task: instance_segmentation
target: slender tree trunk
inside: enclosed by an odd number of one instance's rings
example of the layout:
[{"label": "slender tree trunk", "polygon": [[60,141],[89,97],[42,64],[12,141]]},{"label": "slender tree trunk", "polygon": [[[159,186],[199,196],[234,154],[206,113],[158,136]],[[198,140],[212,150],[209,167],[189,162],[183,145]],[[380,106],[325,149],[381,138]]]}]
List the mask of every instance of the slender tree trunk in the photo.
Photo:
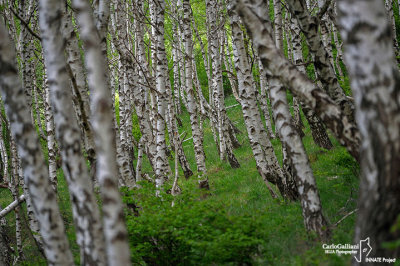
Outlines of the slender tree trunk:
[{"label": "slender tree trunk", "polygon": [[49,170],[49,177],[54,190],[57,192],[57,164],[56,160],[57,150],[54,132],[54,121],[53,114],[51,110],[50,93],[48,85],[48,81],[45,73],[44,87],[45,93],[45,99],[44,103],[45,111],[46,129],[47,135],[48,160]]},{"label": "slender tree trunk", "polygon": [[139,141],[138,146],[137,164],[136,167],[136,181],[138,182],[142,180],[141,172],[142,164],[143,155],[144,147],[144,143],[143,143],[144,138],[143,135]]},{"label": "slender tree trunk", "polygon": [[214,104],[217,112],[218,124],[219,145],[220,157],[221,160],[225,160],[226,155],[232,168],[238,168],[241,166],[234,155],[232,143],[228,135],[228,126],[226,122],[226,111],[224,101],[224,94],[222,84],[220,41],[220,30],[218,26],[219,20],[219,8],[217,0],[206,0],[206,11],[208,14],[210,30],[209,43],[210,51],[210,55],[212,63],[212,91]]},{"label": "slender tree trunk", "polygon": [[190,26],[191,22],[190,17],[190,4],[189,0],[184,0],[183,3],[183,24],[182,22],[184,36],[183,41],[185,49],[185,66],[186,82],[185,86],[187,95],[188,106],[188,110],[190,117],[194,148],[195,152],[195,156],[198,174],[200,179],[206,173],[205,156],[203,144],[203,136],[201,130],[199,126],[198,117],[198,111],[195,98],[195,94],[193,89],[192,76],[192,35]]},{"label": "slender tree trunk", "polygon": [[[398,215],[400,211],[400,185],[399,181],[400,169],[399,163],[400,159],[400,122],[399,83],[400,77],[393,48],[391,27],[387,19],[383,2],[379,0],[350,2],[340,0],[338,4],[338,20],[341,27],[341,35],[344,41],[345,49],[344,54],[351,80],[351,84],[356,104],[356,118],[359,125],[362,138],[361,153],[361,170],[360,191],[358,205],[359,211],[355,231],[355,243],[368,238],[372,249],[367,257],[378,257],[395,258],[400,255],[400,248],[386,249],[383,243],[388,243],[399,240],[399,230],[392,230],[398,223]],[[353,264],[365,264],[365,258],[362,254],[361,256],[362,262],[353,260]]]},{"label": "slender tree trunk", "polygon": [[43,127],[41,119],[41,108],[39,101],[38,93],[39,95],[38,89],[36,85],[36,78],[34,78],[34,82],[33,89],[35,104],[35,113],[37,126],[39,130],[39,134],[42,139],[46,139],[46,136],[43,130]]},{"label": "slender tree trunk", "polygon": [[140,128],[143,138],[143,142],[147,148],[147,156],[155,172],[155,161],[156,149],[155,138],[153,134],[153,130],[148,108],[149,104],[147,101],[148,94],[148,90],[147,86],[154,89],[153,78],[150,76],[148,63],[146,60],[146,56],[144,38],[144,30],[142,20],[143,19],[139,13],[143,12],[143,1],[139,0],[136,4],[138,9],[135,13],[135,24],[136,32],[135,36],[136,44],[136,53],[137,53],[139,69],[138,68],[139,83],[143,84],[134,87],[134,104],[139,123]]},{"label": "slender tree trunk", "polygon": [[276,138],[275,134],[272,128],[271,118],[267,98],[268,98],[267,87],[268,86],[265,71],[261,61],[259,57],[257,55],[258,59],[258,63],[260,76],[260,93],[256,94],[258,95],[258,100],[260,104],[262,110],[264,114],[265,122],[265,124],[269,137],[273,139]]},{"label": "slender tree trunk", "polygon": [[96,156],[94,148],[94,142],[92,128],[89,119],[90,111],[89,100],[89,96],[86,82],[86,78],[83,63],[81,59],[81,55],[77,36],[73,28],[71,15],[69,14],[68,10],[64,10],[62,22],[62,33],[66,42],[65,48],[67,57],[67,63],[70,70],[68,72],[72,81],[73,97],[76,109],[78,109],[77,115],[80,128],[82,132],[85,142],[84,141],[87,157],[91,165],[92,179],[95,175]]},{"label": "slender tree trunk", "polygon": [[171,172],[170,170],[166,153],[166,145],[165,134],[167,101],[166,82],[166,74],[168,74],[168,68],[165,53],[164,30],[164,22],[165,2],[162,0],[151,0],[154,16],[152,23],[156,27],[155,32],[156,50],[154,51],[156,59],[155,66],[156,87],[157,93],[157,100],[156,144],[156,156],[155,160],[156,166],[156,186],[160,188],[168,177],[166,176]]},{"label": "slender tree trunk", "polygon": [[129,131],[133,131],[130,122],[132,118],[130,107],[130,93],[136,85],[136,75],[131,55],[129,51],[130,43],[130,37],[127,31],[126,26],[123,22],[124,7],[122,2],[117,2],[113,5],[116,10],[115,16],[113,21],[117,31],[113,36],[113,42],[119,54],[120,61],[119,68],[119,85],[118,89],[119,97],[119,118],[120,122],[119,131],[114,115],[113,120],[115,126],[117,159],[120,181],[124,186],[132,187],[136,185],[135,180],[135,171],[133,165],[133,153],[132,138],[129,142],[130,135]]},{"label": "slender tree trunk", "polygon": [[[88,2],[81,0],[73,0],[72,3],[76,11],[77,22],[80,27],[80,37],[83,42],[86,51],[85,55],[91,101],[92,126],[95,133],[94,137],[97,157],[97,174],[100,185],[103,203],[103,219],[108,261],[108,265],[126,265],[130,264],[130,253],[128,244],[127,233],[124,221],[123,206],[120,194],[118,188],[116,154],[115,133],[113,127],[113,116],[110,99],[111,93],[107,79],[106,57],[102,52],[102,41],[96,33],[97,31],[93,18],[90,6]],[[101,36],[102,32],[101,27],[98,27]]]},{"label": "slender tree trunk", "polygon": [[[320,120],[315,114],[313,110],[304,105],[303,105],[302,109],[305,116],[310,126],[311,131],[314,142],[319,146],[328,149],[334,148],[326,131],[324,126]],[[291,20],[292,42],[294,47],[293,52],[294,58],[294,62],[297,66],[298,70],[304,74],[306,74],[306,70],[304,65],[301,65],[304,63],[301,44],[300,28],[299,28],[297,20],[293,17]]]}]

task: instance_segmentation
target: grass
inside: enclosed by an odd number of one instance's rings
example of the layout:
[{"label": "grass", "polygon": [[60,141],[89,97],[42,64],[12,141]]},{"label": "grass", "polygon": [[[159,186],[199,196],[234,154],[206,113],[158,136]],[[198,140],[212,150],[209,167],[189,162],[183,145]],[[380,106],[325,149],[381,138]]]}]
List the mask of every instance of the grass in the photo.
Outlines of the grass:
[{"label": "grass", "polygon": [[[178,182],[184,193],[175,198],[176,206],[171,211],[170,202],[173,196],[165,196],[164,202],[155,200],[153,195],[143,195],[147,190],[135,190],[129,194],[140,208],[140,217],[128,216],[127,220],[129,231],[147,228],[152,222],[156,223],[151,230],[167,231],[183,218],[187,224],[182,230],[187,230],[191,221],[201,221],[210,234],[221,238],[211,240],[216,247],[227,250],[219,250],[206,241],[198,239],[197,244],[190,234],[183,236],[179,235],[186,244],[208,252],[198,264],[208,264],[215,257],[222,256],[230,249],[234,250],[236,241],[246,241],[225,233],[224,225],[216,224],[214,220],[209,218],[210,213],[198,205],[215,207],[215,213],[221,213],[221,223],[227,223],[227,228],[236,234],[252,229],[245,235],[251,235],[251,241],[256,241],[256,248],[251,252],[251,264],[258,265],[341,265],[350,263],[350,256],[325,255],[320,243],[313,234],[307,234],[304,227],[300,202],[287,202],[283,200],[272,199],[262,179],[258,174],[252,152],[247,139],[247,136],[240,105],[227,110],[227,114],[242,132],[238,137],[243,146],[235,150],[235,155],[242,167],[232,170],[228,162],[220,161],[208,122],[204,121],[204,144],[210,189],[207,197],[198,196],[196,169],[192,140],[184,142],[184,150],[195,175],[187,180],[181,178]],[[334,224],[347,213],[355,209],[358,183],[358,165],[333,137],[334,149],[327,151],[314,145],[307,122],[304,120],[306,135],[303,140],[318,186],[325,216],[330,223]],[[76,243],[67,186],[60,169],[59,171],[58,200],[76,263],[79,263],[79,248]],[[354,213],[333,229],[331,243],[351,243],[355,219]],[[24,234],[24,250],[27,264],[43,264],[43,260],[34,248],[32,240],[25,227]],[[191,137],[190,122],[188,115],[184,113],[181,118],[184,126],[178,130],[187,133],[186,138]],[[0,192],[0,205],[4,207],[11,201],[11,195],[3,188]],[[11,212],[7,217],[12,246],[16,246],[13,238],[14,216]],[[283,160],[279,140],[272,140],[278,160]],[[143,167],[143,172],[151,173],[151,168],[146,158]],[[226,97],[226,107],[236,103],[234,97]],[[132,250],[136,252],[137,245],[151,245],[147,243],[135,243],[131,242]],[[225,264],[234,265],[238,262],[228,260]],[[243,227],[235,221],[241,221],[244,216]],[[170,161],[172,170],[174,168],[172,157]],[[170,187],[172,181],[168,181],[166,188]],[[180,177],[184,176],[180,168]],[[135,260],[137,254],[131,254]],[[229,239],[233,241],[229,247]],[[136,263],[143,264],[139,259]],[[158,261],[162,266],[164,261]],[[187,195],[196,195],[191,198]]]}]

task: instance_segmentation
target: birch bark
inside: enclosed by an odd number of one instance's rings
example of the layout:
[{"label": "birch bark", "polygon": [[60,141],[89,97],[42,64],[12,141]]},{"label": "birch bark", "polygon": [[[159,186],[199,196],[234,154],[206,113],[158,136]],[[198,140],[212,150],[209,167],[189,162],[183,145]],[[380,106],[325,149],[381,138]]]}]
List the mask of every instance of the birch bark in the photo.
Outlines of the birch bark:
[{"label": "birch bark", "polygon": [[[400,95],[399,86],[400,77],[393,47],[391,26],[387,19],[383,2],[379,0],[367,1],[342,1],[338,2],[338,19],[341,35],[344,41],[344,54],[350,76],[352,88],[356,106],[356,117],[362,138],[361,151],[361,168],[360,191],[358,204],[359,210],[356,223],[354,243],[369,237],[372,249],[368,257],[394,257],[399,256],[399,248],[387,249],[382,245],[399,239],[399,232],[391,229],[397,223],[400,210],[399,178],[400,172],[399,162],[400,158],[400,106],[399,99]],[[361,264],[365,263],[365,257],[361,256],[363,261],[359,263],[353,260],[353,264]]]},{"label": "birch bark", "polygon": [[267,136],[263,126],[259,110],[257,105],[255,85],[246,53],[244,45],[243,36],[240,20],[235,10],[228,6],[228,11],[230,16],[232,33],[232,41],[234,57],[234,61],[239,83],[239,91],[240,101],[250,143],[256,161],[258,172],[259,170],[261,176],[270,182],[277,185],[283,197],[287,197],[292,200],[296,199],[297,195],[297,190],[292,191],[288,191],[286,185],[286,179],[276,157],[271,143]]},{"label": "birch bark", "polygon": [[56,137],[60,146],[60,152],[62,157],[63,171],[68,184],[77,237],[77,242],[81,249],[81,259],[83,264],[100,265],[105,265],[106,261],[104,242],[102,231],[102,225],[100,221],[100,214],[94,193],[92,180],[90,179],[85,160],[81,152],[82,150],[80,132],[76,118],[73,114],[72,95],[69,82],[64,55],[65,40],[59,37],[61,34],[62,5],[58,2],[53,0],[40,0],[39,14],[43,51],[49,88],[55,128]]},{"label": "birch bark", "polygon": [[106,241],[106,248],[108,260],[108,265],[126,265],[130,264],[130,253],[127,238],[127,233],[124,221],[123,206],[120,194],[118,189],[115,135],[113,124],[113,116],[110,99],[111,93],[107,79],[106,58],[102,52],[102,33],[101,26],[98,34],[94,21],[91,8],[88,2],[81,0],[73,0],[72,3],[76,11],[76,16],[77,22],[80,28],[80,36],[85,48],[86,61],[86,65],[88,76],[88,83],[90,88],[92,124],[95,135],[94,135],[97,158],[97,174],[100,185],[103,203],[103,213],[104,233]]},{"label": "birch bark", "polygon": [[341,109],[344,114],[348,116],[349,121],[354,122],[354,107],[351,101],[345,95],[337,79],[330,61],[328,53],[325,48],[318,33],[318,26],[319,24],[316,17],[311,15],[307,9],[305,0],[288,0],[287,4],[293,16],[295,16],[298,21],[300,27],[305,36],[309,48],[314,57],[314,65],[320,79],[327,93]]},{"label": "birch bark", "polygon": [[183,42],[185,49],[185,72],[186,76],[185,78],[186,82],[185,87],[187,95],[188,110],[190,117],[193,140],[195,155],[196,162],[199,178],[206,174],[205,156],[203,144],[203,138],[200,126],[198,120],[198,112],[195,98],[195,94],[193,89],[192,74],[192,34],[190,26],[191,22],[190,17],[190,4],[189,0],[183,0],[183,19],[182,24],[184,37],[183,38]]},{"label": "birch bark", "polygon": [[33,210],[38,220],[41,234],[45,244],[45,253],[49,265],[69,265],[73,264],[73,259],[65,233],[64,226],[56,200],[56,195],[50,184],[47,168],[42,166],[45,164],[43,155],[41,151],[40,144],[29,114],[29,110],[26,107],[26,97],[24,94],[24,90],[19,83],[18,71],[15,65],[16,60],[13,45],[10,43],[7,31],[2,21],[0,22],[0,87],[6,112],[10,122],[11,133],[15,140],[21,157],[21,162],[24,174],[25,183],[27,190],[32,198]]},{"label": "birch bark", "polygon": [[281,52],[277,50],[271,35],[271,26],[268,17],[262,17],[251,11],[254,7],[266,9],[263,5],[257,5],[252,1],[242,1],[238,7],[238,13],[242,16],[247,29],[251,32],[253,43],[258,50],[262,63],[266,67],[281,80],[304,105],[310,107],[333,132],[342,145],[346,147],[351,155],[358,160],[359,152],[358,153],[359,143],[359,133],[357,128],[325,92],[317,86],[303,74],[296,69],[291,63],[286,60]]}]

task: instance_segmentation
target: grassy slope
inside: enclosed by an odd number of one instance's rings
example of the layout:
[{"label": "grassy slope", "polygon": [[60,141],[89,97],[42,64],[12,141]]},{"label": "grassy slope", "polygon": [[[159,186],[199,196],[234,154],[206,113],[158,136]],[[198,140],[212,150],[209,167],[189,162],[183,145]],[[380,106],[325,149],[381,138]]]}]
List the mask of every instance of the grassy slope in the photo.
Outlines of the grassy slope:
[{"label": "grassy slope", "polygon": [[[218,206],[224,208],[224,213],[234,219],[243,215],[248,215],[260,223],[265,234],[260,248],[262,252],[254,259],[261,264],[266,263],[280,265],[284,264],[289,265],[297,264],[303,265],[312,263],[334,265],[349,262],[350,256],[338,257],[334,255],[325,255],[321,247],[321,243],[317,242],[314,237],[306,234],[303,224],[300,204],[273,200],[257,171],[255,161],[247,139],[247,135],[240,106],[235,107],[227,110],[228,115],[243,133],[238,137],[243,146],[234,151],[241,165],[240,169],[231,169],[228,163],[220,161],[214,143],[208,121],[205,122],[204,131],[205,136],[204,143],[207,160],[206,162],[211,189],[211,194],[205,201],[217,202]],[[317,182],[325,214],[330,223],[335,223],[345,214],[354,209],[356,205],[357,185],[358,166],[343,147],[339,146],[338,142],[332,138],[335,148],[329,152],[314,145],[308,125],[305,130],[306,136],[303,140],[308,153]],[[352,239],[355,216],[351,215],[342,222],[333,232],[332,243],[351,243]],[[195,193],[197,189],[195,185],[196,176],[186,180],[181,179],[179,183],[183,190]],[[191,141],[186,141],[184,145],[186,154],[191,164],[192,170],[196,169],[194,155]],[[180,129],[180,133],[187,131],[190,138],[189,117],[185,113],[182,117],[184,127]],[[282,157],[279,140],[272,140],[276,153],[280,162]],[[233,97],[227,97],[226,107],[236,103]],[[174,221],[167,221],[171,226],[175,225]],[[162,208],[168,208],[167,204]]]},{"label": "grassy slope", "polygon": [[[230,221],[235,227],[231,230],[253,230],[250,234],[258,240],[257,248],[251,258],[256,264],[295,265],[323,264],[330,265],[340,265],[349,262],[350,256],[340,257],[333,255],[325,255],[319,242],[312,236],[306,234],[303,224],[300,204],[271,199],[270,195],[257,171],[254,159],[247,138],[240,105],[227,110],[228,115],[243,133],[238,137],[243,146],[234,151],[241,165],[240,169],[231,169],[228,163],[219,161],[219,159],[207,120],[204,125],[205,138],[204,143],[207,160],[208,175],[211,188],[209,196],[201,200],[202,204],[208,204],[216,208],[215,212],[226,217],[220,223]],[[314,144],[308,126],[305,130],[306,136],[303,140],[309,156],[319,189],[325,215],[332,224],[338,221],[342,216],[355,208],[355,200],[348,200],[356,197],[358,167],[345,150],[332,138],[336,148],[330,151],[325,151]],[[154,202],[152,195],[143,195],[144,192],[136,191],[131,193],[141,208],[141,217],[128,216],[128,225],[131,236],[133,230],[160,230],[164,227],[176,226],[181,216],[187,226],[182,227],[186,232],[192,220],[200,219],[203,223],[208,221],[209,213],[205,221],[202,213],[190,213],[191,205],[195,206],[200,201],[186,198],[188,194],[197,195],[196,176],[187,180],[181,179],[179,183],[186,196],[178,196],[174,210],[170,206],[171,196],[165,196],[164,201]],[[79,249],[75,242],[67,186],[59,170],[59,199],[61,211],[67,228],[67,232],[77,263],[79,259]],[[352,239],[355,216],[351,215],[342,222],[333,232],[332,243],[350,243]],[[234,248],[230,246],[229,241],[245,241],[233,238],[227,239],[221,238],[214,241],[228,242],[215,244],[216,249],[211,254],[204,251],[202,262],[206,264]],[[25,254],[30,264],[39,264],[43,261],[32,246],[32,241],[25,229],[24,234]],[[193,170],[196,170],[193,149],[191,140],[184,143],[184,148]],[[10,194],[4,188],[0,193],[0,203],[3,207],[10,202]],[[182,117],[184,127],[179,130],[188,132],[186,138],[190,137],[189,116],[185,113]],[[8,215],[11,242],[15,243],[13,236],[13,214]],[[244,216],[254,222],[251,229],[244,223],[241,229],[240,219]],[[279,140],[272,140],[279,160],[282,158]],[[136,256],[138,243],[131,243],[134,260],[141,264]],[[207,230],[217,230],[211,235],[218,235],[222,229],[217,229],[211,221]],[[192,245],[200,245],[199,249],[207,249],[203,240],[198,239],[198,243]],[[227,97],[226,106],[236,103],[233,97]],[[190,234],[183,239],[188,243],[195,240]],[[150,228],[148,224],[155,221],[160,229]],[[144,172],[152,170],[145,159]],[[173,168],[173,159],[170,164]],[[227,262],[232,261],[228,257]]]}]

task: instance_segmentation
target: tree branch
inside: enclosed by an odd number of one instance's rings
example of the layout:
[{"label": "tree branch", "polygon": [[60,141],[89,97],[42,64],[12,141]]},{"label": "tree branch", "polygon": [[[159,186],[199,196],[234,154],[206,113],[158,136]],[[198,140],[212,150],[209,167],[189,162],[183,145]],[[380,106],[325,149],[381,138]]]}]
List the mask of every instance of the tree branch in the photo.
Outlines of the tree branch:
[{"label": "tree branch", "polygon": [[25,200],[25,195],[21,195],[17,200],[15,200],[10,204],[2,210],[0,212],[0,218],[4,217],[7,214],[17,207],[19,204]]},{"label": "tree branch", "polygon": [[27,22],[10,6],[11,7],[9,7],[13,14],[20,20],[21,24],[23,24],[26,29],[36,38],[40,41],[41,41],[41,37],[34,32],[29,26]]}]

